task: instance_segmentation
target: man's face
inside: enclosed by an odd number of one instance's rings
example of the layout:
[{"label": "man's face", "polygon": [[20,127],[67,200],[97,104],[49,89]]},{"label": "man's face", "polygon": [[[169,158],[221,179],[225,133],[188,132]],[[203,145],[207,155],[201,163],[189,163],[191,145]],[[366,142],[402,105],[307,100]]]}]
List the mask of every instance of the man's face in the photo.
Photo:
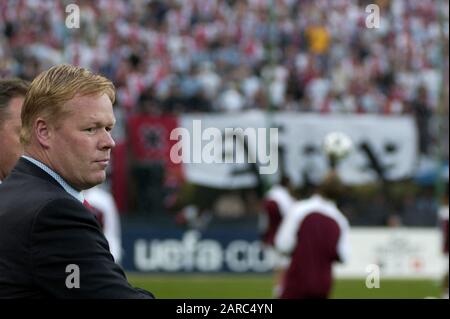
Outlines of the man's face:
[{"label": "man's face", "polygon": [[106,177],[106,170],[110,157],[110,153],[115,144],[111,136],[111,131],[115,123],[115,119],[110,99],[105,94],[101,96],[77,96],[65,104],[65,109],[71,111],[52,128],[49,141],[48,158],[52,168],[72,186],[78,190],[88,189],[103,182]]},{"label": "man's face", "polygon": [[18,159],[22,154],[23,150],[20,141],[21,117],[21,111],[24,99],[23,97],[16,97],[11,99],[7,107],[7,117],[0,129],[0,139],[1,143],[0,160],[0,180],[3,180],[10,172],[16,163]]}]

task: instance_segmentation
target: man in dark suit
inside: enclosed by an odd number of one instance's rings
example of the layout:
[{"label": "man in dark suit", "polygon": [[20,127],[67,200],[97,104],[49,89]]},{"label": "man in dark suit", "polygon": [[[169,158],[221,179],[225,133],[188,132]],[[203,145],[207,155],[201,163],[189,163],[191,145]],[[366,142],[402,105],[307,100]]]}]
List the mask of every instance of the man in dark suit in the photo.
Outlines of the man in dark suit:
[{"label": "man in dark suit", "polygon": [[112,106],[115,98],[114,86],[109,80],[84,69],[67,65],[60,65],[40,74],[32,83],[26,95],[21,116],[22,124],[20,139],[25,152],[10,174],[0,186],[0,298],[125,298],[148,299],[154,298],[151,293],[130,286],[123,271],[114,261],[105,238],[94,216],[85,205],[82,190],[90,188],[104,181],[111,150],[115,144],[110,134],[115,122]]}]

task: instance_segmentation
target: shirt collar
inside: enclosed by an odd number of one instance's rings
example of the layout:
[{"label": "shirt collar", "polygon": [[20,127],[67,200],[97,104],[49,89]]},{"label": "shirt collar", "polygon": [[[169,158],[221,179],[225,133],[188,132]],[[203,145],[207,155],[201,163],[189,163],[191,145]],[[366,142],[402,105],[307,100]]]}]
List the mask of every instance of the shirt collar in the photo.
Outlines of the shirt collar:
[{"label": "shirt collar", "polygon": [[83,193],[76,190],[71,186],[58,174],[47,166],[41,162],[35,159],[25,155],[22,155],[22,158],[26,159],[40,168],[48,174],[53,178],[62,186],[64,190],[75,198],[82,203],[84,202],[84,197]]}]

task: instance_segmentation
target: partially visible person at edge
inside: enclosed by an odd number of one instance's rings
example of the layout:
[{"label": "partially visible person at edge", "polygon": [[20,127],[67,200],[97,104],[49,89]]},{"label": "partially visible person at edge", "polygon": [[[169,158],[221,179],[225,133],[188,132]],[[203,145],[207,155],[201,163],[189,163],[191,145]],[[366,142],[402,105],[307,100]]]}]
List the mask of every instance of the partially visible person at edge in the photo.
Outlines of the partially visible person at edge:
[{"label": "partially visible person at edge", "polygon": [[13,79],[0,79],[0,139],[1,143],[0,152],[0,184],[10,172],[23,152],[20,142],[20,136],[21,122],[20,115],[24,99],[30,83],[20,79],[15,78]]},{"label": "partially visible person at edge", "polygon": [[105,170],[109,162],[111,150],[115,145],[110,133],[115,123],[112,105],[115,99],[115,89],[110,81],[85,69],[68,65],[58,65],[38,75],[32,82],[25,98],[21,115],[22,126],[20,140],[24,148],[24,154],[19,160],[8,177],[0,186],[0,298],[128,298],[153,299],[152,293],[131,286],[121,268],[114,261],[107,242],[95,217],[84,204],[83,191],[102,183],[106,176]]}]

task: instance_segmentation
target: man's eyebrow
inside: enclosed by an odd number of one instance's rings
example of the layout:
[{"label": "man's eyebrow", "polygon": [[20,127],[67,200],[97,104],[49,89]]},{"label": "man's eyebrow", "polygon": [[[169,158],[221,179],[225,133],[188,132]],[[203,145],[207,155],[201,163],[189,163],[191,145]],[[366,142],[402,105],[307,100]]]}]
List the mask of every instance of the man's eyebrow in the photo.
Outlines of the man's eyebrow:
[{"label": "man's eyebrow", "polygon": [[110,126],[114,126],[116,123],[115,119],[114,121],[103,122],[97,121],[91,122],[91,124],[97,127]]}]

